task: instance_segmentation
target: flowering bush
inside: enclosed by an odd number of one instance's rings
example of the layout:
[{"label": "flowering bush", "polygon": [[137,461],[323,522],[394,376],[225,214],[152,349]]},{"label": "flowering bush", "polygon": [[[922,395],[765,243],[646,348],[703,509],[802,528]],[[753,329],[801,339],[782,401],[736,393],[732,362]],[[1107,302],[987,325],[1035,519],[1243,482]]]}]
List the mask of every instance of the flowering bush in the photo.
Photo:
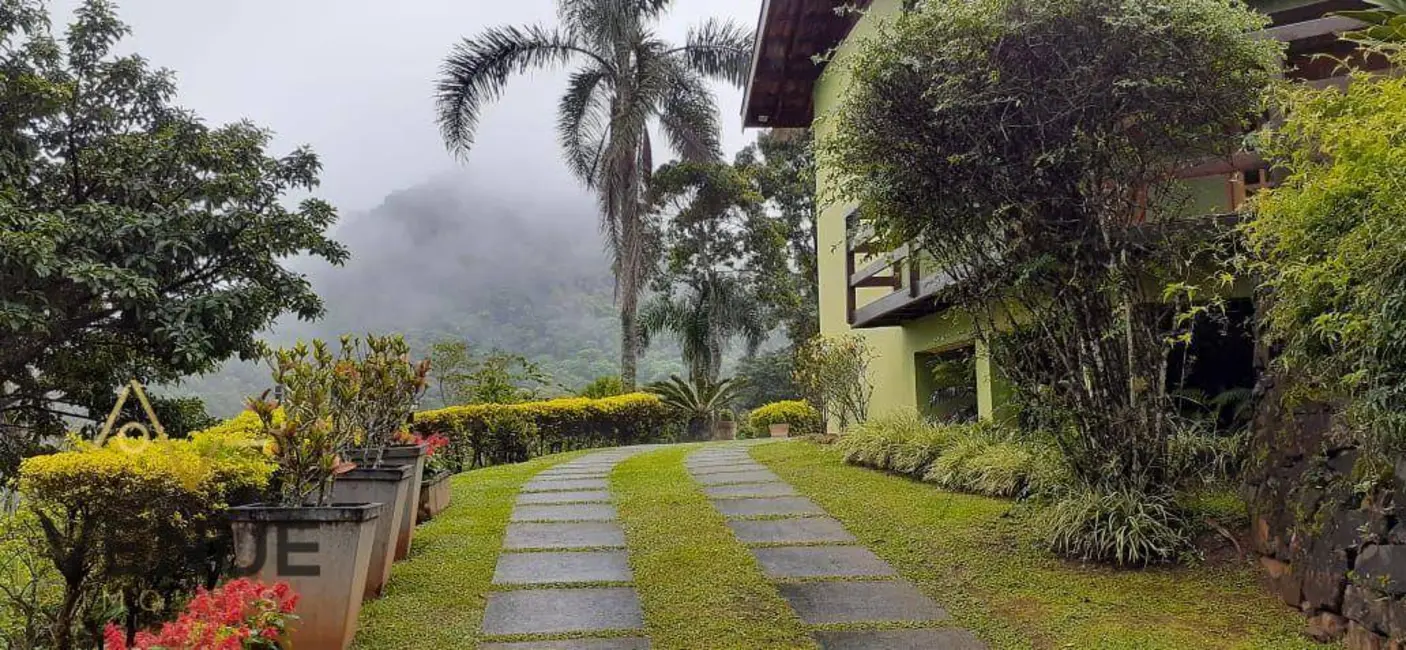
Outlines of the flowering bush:
[{"label": "flowering bush", "polygon": [[298,597],[285,582],[269,586],[246,579],[237,579],[226,583],[212,591],[200,590],[177,620],[164,624],[158,632],[138,632],[133,645],[128,645],[125,631],[119,626],[109,622],[104,633],[104,650],[216,650],[281,649],[288,641],[288,625],[293,620]]}]

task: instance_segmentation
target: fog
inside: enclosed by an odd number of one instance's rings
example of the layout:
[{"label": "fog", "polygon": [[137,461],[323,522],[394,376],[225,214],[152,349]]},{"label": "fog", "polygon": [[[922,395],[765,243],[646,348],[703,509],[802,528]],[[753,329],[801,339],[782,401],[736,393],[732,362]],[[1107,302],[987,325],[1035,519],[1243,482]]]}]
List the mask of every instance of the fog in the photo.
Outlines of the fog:
[{"label": "fog", "polygon": [[[555,136],[556,107],[567,73],[558,70],[518,77],[483,114],[474,151],[467,161],[455,160],[444,148],[434,120],[433,90],[441,61],[455,43],[492,25],[555,24],[552,0],[415,0],[399,3],[364,0],[240,0],[236,2],[127,0],[118,11],[133,33],[121,46],[177,73],[178,103],[215,125],[245,118],[273,133],[273,154],[309,144],[323,162],[322,185],[313,193],[335,204],[342,216],[332,235],[351,249],[353,259],[342,269],[299,259],[291,263],[307,275],[328,306],[328,316],[314,324],[284,320],[264,336],[272,342],[372,331],[404,331],[421,352],[435,340],[466,339],[479,349],[509,349],[544,365],[564,392],[617,369],[619,342],[609,269],[598,232],[595,202],[565,170]],[[229,363],[218,374],[193,379],[169,390],[202,396],[216,415],[232,415],[246,396],[267,388],[268,374],[257,365]],[[668,38],[681,42],[689,27],[709,17],[728,18],[753,28],[761,0],[678,0],[659,30]],[[737,89],[715,86],[728,157],[752,139],[740,126],[742,94]],[[642,362],[642,378],[656,377],[679,369],[676,350],[658,345]],[[77,0],[54,3],[56,27],[65,24]],[[654,160],[665,162],[671,155],[661,146]]]}]

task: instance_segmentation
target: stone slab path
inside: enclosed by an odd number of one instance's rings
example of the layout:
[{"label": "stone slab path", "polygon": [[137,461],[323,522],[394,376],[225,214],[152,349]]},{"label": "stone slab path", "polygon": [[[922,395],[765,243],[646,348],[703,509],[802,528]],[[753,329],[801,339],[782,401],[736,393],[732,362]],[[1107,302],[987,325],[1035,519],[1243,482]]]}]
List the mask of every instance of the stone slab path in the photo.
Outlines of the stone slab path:
[{"label": "stone slab path", "polygon": [[540,473],[523,486],[511,516],[493,581],[496,591],[489,594],[481,628],[486,637],[522,637],[565,635],[608,638],[498,642],[482,644],[482,650],[644,650],[651,646],[643,634],[644,620],[628,560],[625,537],[608,489],[608,475],[618,462],[650,448],[637,446],[593,453]]},{"label": "stone slab path", "polygon": [[[752,459],[743,445],[734,444],[706,448],[691,455],[686,462],[692,476],[700,483],[739,540],[750,548],[761,567],[802,621],[809,626],[845,625],[845,630],[816,629],[812,634],[824,650],[986,650],[986,646],[965,630],[943,626],[949,618],[947,612],[898,574],[893,567],[864,547],[841,524],[808,498],[799,495],[775,474]],[[916,629],[879,629],[899,625]]]}]

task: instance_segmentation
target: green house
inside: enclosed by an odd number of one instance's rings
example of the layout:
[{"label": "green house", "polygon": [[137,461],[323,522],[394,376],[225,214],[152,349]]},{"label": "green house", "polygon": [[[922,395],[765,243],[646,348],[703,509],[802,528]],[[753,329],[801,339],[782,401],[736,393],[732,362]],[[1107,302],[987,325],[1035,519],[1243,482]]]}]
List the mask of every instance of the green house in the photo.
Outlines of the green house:
[{"label": "green house", "polygon": [[[940,297],[945,279],[924,263],[922,251],[880,245],[857,216],[856,205],[821,205],[818,223],[819,314],[822,333],[829,335],[858,333],[867,340],[877,357],[869,369],[875,390],[869,411],[874,414],[914,409],[942,419],[992,418],[1001,415],[1004,393],[999,369],[992,366],[961,315],[943,305]],[[848,82],[841,61],[884,20],[906,11],[907,0],[874,0],[858,3],[859,11],[836,10],[855,3],[832,0],[764,0],[743,117],[748,128],[814,128],[816,139],[827,136],[823,116],[836,107]],[[1265,35],[1289,43],[1285,76],[1316,85],[1342,84],[1334,63],[1310,55],[1328,52],[1341,57],[1355,57],[1354,48],[1336,36],[1358,24],[1350,19],[1328,16],[1330,12],[1367,6],[1358,0],[1262,0],[1249,2],[1273,20]],[[1194,211],[1210,218],[1232,215],[1247,197],[1270,181],[1264,162],[1250,153],[1227,159],[1191,166],[1179,175],[1194,195]],[[1215,365],[1199,369],[1211,391],[1253,382],[1253,341],[1247,325],[1254,308],[1246,297],[1239,301],[1241,332],[1208,340],[1218,348],[1198,356],[1215,360]],[[823,198],[835,170],[820,169],[817,194]]]}]

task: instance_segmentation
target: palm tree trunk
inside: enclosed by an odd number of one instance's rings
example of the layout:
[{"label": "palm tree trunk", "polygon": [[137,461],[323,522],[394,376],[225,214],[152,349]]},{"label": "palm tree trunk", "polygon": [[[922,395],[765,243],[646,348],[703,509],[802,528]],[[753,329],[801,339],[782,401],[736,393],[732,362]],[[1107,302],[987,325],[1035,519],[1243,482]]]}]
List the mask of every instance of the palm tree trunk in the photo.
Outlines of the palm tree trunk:
[{"label": "palm tree trunk", "polygon": [[621,328],[621,382],[627,390],[634,390],[637,385],[637,366],[640,337],[637,317],[639,296],[643,277],[643,238],[642,225],[639,221],[639,206],[635,189],[637,180],[629,178],[628,184],[630,188],[621,207],[619,267],[617,271]]},{"label": "palm tree trunk", "polygon": [[639,332],[637,320],[637,288],[626,289],[626,283],[622,277],[620,303],[621,341],[621,382],[627,390],[632,391],[637,387],[637,367],[639,336]]}]

